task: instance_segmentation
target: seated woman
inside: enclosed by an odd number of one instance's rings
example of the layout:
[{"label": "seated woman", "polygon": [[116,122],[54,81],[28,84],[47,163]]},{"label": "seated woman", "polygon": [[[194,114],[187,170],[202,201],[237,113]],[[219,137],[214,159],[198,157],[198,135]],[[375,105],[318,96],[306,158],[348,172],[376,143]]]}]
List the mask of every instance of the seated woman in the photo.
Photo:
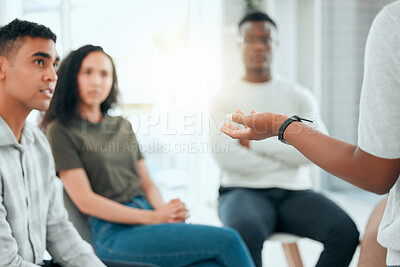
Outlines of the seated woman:
[{"label": "seated woman", "polygon": [[107,111],[116,103],[118,92],[117,77],[112,59],[98,46],[87,45],[73,52],[61,63],[58,75],[58,83],[49,110],[45,113],[41,126],[46,130],[52,149],[56,164],[56,169],[69,196],[81,212],[90,216],[89,222],[95,251],[100,258],[106,260],[140,261],[169,267],[178,266],[254,266],[247,248],[239,234],[233,229],[183,223],[187,218],[187,208],[178,198],[164,204],[159,191],[151,179],[147,170],[131,125],[128,121],[121,117],[114,117],[107,115]]}]

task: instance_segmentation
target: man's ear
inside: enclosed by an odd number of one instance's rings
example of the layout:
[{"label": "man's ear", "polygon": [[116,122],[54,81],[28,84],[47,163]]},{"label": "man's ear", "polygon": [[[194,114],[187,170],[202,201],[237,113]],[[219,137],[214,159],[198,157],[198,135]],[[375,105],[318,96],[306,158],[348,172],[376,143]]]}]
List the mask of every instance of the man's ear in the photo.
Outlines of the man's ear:
[{"label": "man's ear", "polygon": [[6,58],[2,56],[0,56],[0,80],[1,80],[5,79],[6,75],[6,70],[5,72],[6,66],[8,62]]}]

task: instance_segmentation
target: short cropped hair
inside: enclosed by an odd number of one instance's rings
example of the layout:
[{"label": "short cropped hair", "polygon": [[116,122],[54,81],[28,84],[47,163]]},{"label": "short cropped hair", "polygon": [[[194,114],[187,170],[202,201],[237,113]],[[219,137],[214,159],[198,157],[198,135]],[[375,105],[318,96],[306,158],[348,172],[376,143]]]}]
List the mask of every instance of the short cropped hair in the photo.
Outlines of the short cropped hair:
[{"label": "short cropped hair", "polygon": [[38,37],[52,40],[56,42],[57,37],[48,27],[36,23],[18,19],[14,19],[13,21],[8,24],[4,26],[0,27],[0,55],[6,58],[11,61],[13,60],[24,42],[24,37],[38,38]]},{"label": "short cropped hair", "polygon": [[276,29],[277,27],[277,26],[275,22],[265,13],[260,11],[253,11],[251,12],[246,14],[241,20],[238,25],[239,33],[244,23],[249,22],[257,22],[262,21],[271,23]]}]

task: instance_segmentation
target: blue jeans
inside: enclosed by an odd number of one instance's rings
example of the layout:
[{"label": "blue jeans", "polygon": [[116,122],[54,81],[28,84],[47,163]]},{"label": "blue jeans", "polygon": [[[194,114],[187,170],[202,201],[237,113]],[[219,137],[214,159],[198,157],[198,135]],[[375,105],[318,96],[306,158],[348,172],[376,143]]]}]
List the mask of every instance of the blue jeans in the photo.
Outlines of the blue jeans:
[{"label": "blue jeans", "polygon": [[304,190],[294,191],[276,188],[262,189],[256,189],[228,187],[221,187],[219,199],[219,216],[224,224],[237,230],[241,234],[251,253],[257,267],[262,267],[261,256],[264,241],[275,231],[286,232],[309,238],[323,243],[324,247],[316,266],[321,267],[344,267],[349,265],[359,241],[359,233],[354,223],[348,215],[334,203],[322,195],[310,190]]},{"label": "blue jeans", "polygon": [[[112,260],[131,261],[149,263],[167,267],[190,266],[215,267],[219,266],[236,267],[250,267],[254,266],[251,256],[245,244],[239,234],[234,230],[226,227],[221,228],[203,225],[197,225],[181,223],[150,225],[131,225],[112,223],[94,217],[90,217],[89,224],[91,230],[93,243],[96,253],[101,259]],[[124,204],[131,207],[150,210],[152,208],[144,196],[139,196]]]}]

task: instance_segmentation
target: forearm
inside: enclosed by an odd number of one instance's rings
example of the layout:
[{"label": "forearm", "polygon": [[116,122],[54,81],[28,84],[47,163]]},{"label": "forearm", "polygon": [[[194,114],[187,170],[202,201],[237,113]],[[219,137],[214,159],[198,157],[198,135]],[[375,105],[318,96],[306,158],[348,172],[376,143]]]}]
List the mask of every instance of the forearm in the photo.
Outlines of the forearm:
[{"label": "forearm", "polygon": [[144,159],[137,160],[136,167],[139,175],[141,179],[141,184],[144,191],[149,202],[154,209],[157,209],[165,205],[165,203],[160,192],[157,187],[152,180],[145,164]]},{"label": "forearm", "polygon": [[165,205],[165,203],[160,192],[156,186],[155,185],[149,189],[145,190],[145,192],[147,199],[151,205],[154,209],[157,209],[164,205]]},{"label": "forearm", "polygon": [[104,197],[93,192],[92,195],[86,197],[86,200],[78,205],[77,205],[81,212],[85,214],[99,218],[104,220],[117,223],[130,224],[150,224],[154,223],[156,214],[153,211],[147,210],[138,209],[126,206],[117,202]]},{"label": "forearm", "polygon": [[395,168],[396,163],[390,160],[377,158],[363,151],[356,146],[328,136],[302,123],[296,122],[292,122],[286,129],[283,138],[291,144],[310,160],[325,170],[360,188],[380,194],[388,192],[397,179],[399,172],[399,167]]},{"label": "forearm", "polygon": [[137,170],[140,176],[141,180],[142,187],[146,194],[147,198],[151,205],[155,209],[154,213],[157,213],[159,217],[158,222],[161,223],[169,223],[184,222],[187,218],[187,210],[184,204],[179,199],[175,199],[171,200],[167,203],[164,202],[160,193],[157,187],[152,180],[143,159],[137,161]]},{"label": "forearm", "polygon": [[[361,188],[377,193],[382,194],[388,192],[397,181],[400,171],[400,158],[394,159],[385,159],[374,156],[353,145],[328,136],[300,122],[294,121],[285,128],[283,139],[290,143],[311,161],[325,170]],[[237,139],[241,138],[253,140],[261,140],[278,135],[280,128],[288,117],[284,115],[272,113],[262,113],[246,116],[239,113],[229,115],[232,121],[246,126],[246,128],[242,129],[230,123],[225,123],[221,130],[228,135]]]},{"label": "forearm", "polygon": [[69,196],[76,206],[82,213],[112,222],[128,224],[146,224],[159,223],[159,215],[155,211],[138,209],[127,206],[93,192],[88,178],[84,169],[80,168],[59,171],[59,177],[63,180],[64,187]]}]

